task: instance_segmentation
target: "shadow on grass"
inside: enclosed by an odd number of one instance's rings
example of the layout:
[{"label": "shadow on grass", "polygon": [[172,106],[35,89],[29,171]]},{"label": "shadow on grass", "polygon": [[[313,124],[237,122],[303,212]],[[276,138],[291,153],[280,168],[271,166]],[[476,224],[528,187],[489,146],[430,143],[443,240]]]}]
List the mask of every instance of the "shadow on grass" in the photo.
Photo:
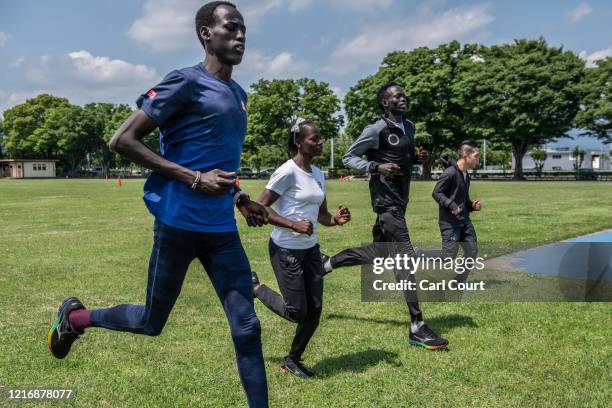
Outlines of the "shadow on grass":
[{"label": "shadow on grass", "polygon": [[[365,371],[369,368],[383,362],[399,368],[402,364],[397,361],[398,354],[396,353],[378,349],[370,349],[339,356],[329,357],[320,361],[310,368],[316,373],[316,378],[327,378],[345,372],[359,373]],[[277,364],[282,364],[282,358],[274,357],[268,359]]]},{"label": "shadow on grass", "polygon": [[[448,331],[456,327],[478,327],[477,323],[469,316],[457,314],[450,314],[426,319],[426,323],[435,330],[441,333]],[[408,326],[408,321],[406,320],[383,319],[354,316],[333,313],[326,316],[327,319],[336,319],[351,320],[364,321],[373,323],[394,325],[399,326]]]}]

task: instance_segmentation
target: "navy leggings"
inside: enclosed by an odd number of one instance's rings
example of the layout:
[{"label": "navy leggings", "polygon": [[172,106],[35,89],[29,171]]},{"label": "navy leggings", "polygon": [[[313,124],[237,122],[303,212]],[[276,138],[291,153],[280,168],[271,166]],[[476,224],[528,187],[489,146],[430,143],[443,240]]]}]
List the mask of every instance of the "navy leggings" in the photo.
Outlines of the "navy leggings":
[{"label": "navy leggings", "polygon": [[160,334],[180,292],[189,265],[196,257],[202,263],[221,302],[228,320],[236,354],[239,375],[251,407],[268,407],[267,384],[260,335],[261,331],[260,324],[254,309],[250,266],[237,232],[221,233],[205,233],[188,231],[174,228],[156,221],[154,229],[154,243],[149,264],[146,305],[124,304],[109,308],[92,310],[91,315],[92,326],[153,336]]}]

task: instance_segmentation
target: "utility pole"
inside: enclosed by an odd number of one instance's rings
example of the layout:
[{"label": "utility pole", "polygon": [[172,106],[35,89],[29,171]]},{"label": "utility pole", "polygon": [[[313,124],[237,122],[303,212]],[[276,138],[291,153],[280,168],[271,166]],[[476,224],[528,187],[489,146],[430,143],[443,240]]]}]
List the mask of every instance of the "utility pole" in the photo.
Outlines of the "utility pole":
[{"label": "utility pole", "polygon": [[331,142],[331,149],[330,160],[329,173],[329,177],[332,178],[334,177],[334,138],[332,135]]},{"label": "utility pole", "polygon": [[486,164],[487,146],[487,141],[485,138],[483,145],[483,169],[486,170]]}]

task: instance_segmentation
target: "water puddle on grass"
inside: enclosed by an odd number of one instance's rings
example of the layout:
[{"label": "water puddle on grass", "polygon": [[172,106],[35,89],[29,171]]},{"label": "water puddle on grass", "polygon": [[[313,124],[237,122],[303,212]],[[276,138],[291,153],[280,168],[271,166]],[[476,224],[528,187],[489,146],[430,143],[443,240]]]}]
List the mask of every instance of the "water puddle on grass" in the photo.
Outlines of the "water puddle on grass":
[{"label": "water puddle on grass", "polygon": [[552,244],[545,245],[491,259],[488,262],[490,266],[503,265],[506,269],[531,274],[555,276],[562,278],[587,279],[598,282],[604,281],[612,283],[612,230],[607,230]]}]

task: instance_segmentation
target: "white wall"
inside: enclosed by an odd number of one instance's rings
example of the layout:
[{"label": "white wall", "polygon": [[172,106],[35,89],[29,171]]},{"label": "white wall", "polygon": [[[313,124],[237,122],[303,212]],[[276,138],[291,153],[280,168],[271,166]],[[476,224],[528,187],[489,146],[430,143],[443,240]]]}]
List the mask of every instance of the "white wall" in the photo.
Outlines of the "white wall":
[{"label": "white wall", "polygon": [[51,178],[55,177],[55,163],[46,161],[41,161],[37,162],[23,162],[24,174],[24,178]]},{"label": "white wall", "polygon": [[[544,163],[543,171],[552,171],[556,170],[567,171],[573,171],[575,162],[572,156],[571,152],[563,151],[548,151],[548,157]],[[586,151],[585,153],[584,160],[582,164],[582,169],[592,169],[592,163],[593,155],[599,155],[599,152]],[[523,170],[535,169],[535,163],[528,152],[523,159]],[[611,166],[610,159],[605,160],[600,158],[600,167],[593,170],[610,170]],[[515,169],[515,161],[513,156],[512,161],[512,169]],[[560,158],[553,158],[553,156],[560,156]],[[604,154],[609,154],[605,151]]]}]

